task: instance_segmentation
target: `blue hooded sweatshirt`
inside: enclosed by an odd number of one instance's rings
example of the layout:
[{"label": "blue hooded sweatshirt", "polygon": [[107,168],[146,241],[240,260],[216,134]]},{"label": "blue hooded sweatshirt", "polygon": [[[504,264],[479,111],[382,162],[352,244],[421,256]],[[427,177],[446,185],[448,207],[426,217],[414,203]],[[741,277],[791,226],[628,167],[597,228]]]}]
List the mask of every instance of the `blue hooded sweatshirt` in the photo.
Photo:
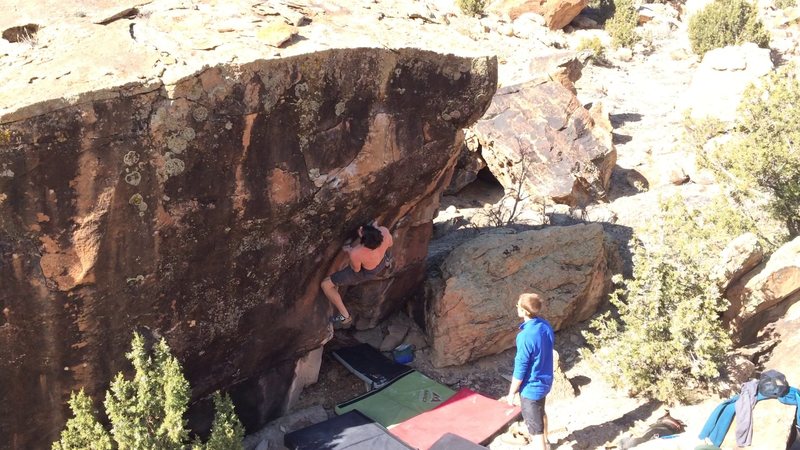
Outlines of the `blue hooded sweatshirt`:
[{"label": "blue hooded sweatshirt", "polygon": [[531,400],[538,400],[546,396],[552,387],[553,379],[553,356],[554,334],[552,327],[544,318],[534,317],[520,325],[520,332],[516,338],[516,353],[513,377],[522,381],[520,388],[520,395]]}]

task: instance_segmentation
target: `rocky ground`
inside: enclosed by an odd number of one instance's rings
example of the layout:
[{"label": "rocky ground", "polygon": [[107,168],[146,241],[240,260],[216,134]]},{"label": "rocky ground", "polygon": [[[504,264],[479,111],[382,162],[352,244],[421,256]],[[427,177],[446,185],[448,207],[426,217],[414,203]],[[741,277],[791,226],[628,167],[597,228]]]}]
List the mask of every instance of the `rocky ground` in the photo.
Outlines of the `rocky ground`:
[{"label": "rocky ground", "polygon": [[[684,26],[675,20],[676,27],[664,28],[664,24],[642,27],[648,40],[630,52],[609,52],[607,65],[587,65],[576,85],[579,99],[587,105],[602,101],[610,115],[619,158],[614,171],[609,202],[578,213],[559,206],[526,205],[519,221],[535,225],[553,221],[572,222],[592,215],[609,218],[622,241],[630,234],[618,231],[638,227],[657,206],[657,196],[679,190],[683,196],[701,203],[719,191],[712,179],[696,169],[685,131],[682,103],[698,59],[691,53]],[[615,443],[621,435],[638,432],[668,411],[687,424],[687,432],[680,438],[653,444],[646,448],[695,448],[697,433],[720,398],[712,397],[691,405],[668,405],[634,398],[608,385],[597,367],[582,359],[577,351],[586,344],[581,333],[587,328],[585,323],[558,332],[556,347],[561,356],[563,369],[578,393],[577,398],[549,399],[548,408],[552,448],[563,449],[616,448]],[[505,394],[513,364],[514,349],[461,366],[441,369],[432,368],[427,349],[418,348],[413,367],[451,387],[469,387],[488,396],[497,398]],[[480,179],[456,195],[443,197],[437,225],[437,239],[431,245],[432,254],[465,238],[471,223],[480,223],[484,205],[497,203],[503,196],[502,188],[490,180]],[[326,354],[319,382],[305,391],[297,408],[321,402],[326,409],[364,391],[364,385]],[[598,30],[574,30],[558,37],[573,44],[583,37],[598,35]],[[356,337],[365,340],[364,333],[338,332],[333,346],[345,344]],[[645,189],[635,183],[637,174],[645,174],[652,184]],[[497,440],[489,448],[510,448]],[[514,58],[507,53],[500,60]]]}]

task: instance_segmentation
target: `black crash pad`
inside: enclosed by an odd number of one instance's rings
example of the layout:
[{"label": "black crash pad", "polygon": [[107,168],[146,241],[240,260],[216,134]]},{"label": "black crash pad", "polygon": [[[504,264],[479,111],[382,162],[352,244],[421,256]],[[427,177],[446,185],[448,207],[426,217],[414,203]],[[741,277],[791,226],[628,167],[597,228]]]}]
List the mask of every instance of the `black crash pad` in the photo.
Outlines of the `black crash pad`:
[{"label": "black crash pad", "polygon": [[371,450],[375,449],[388,450],[405,450],[414,449],[389,433],[386,428],[370,419],[359,412],[354,410],[342,415],[334,417],[326,421],[289,433],[284,436],[284,445],[290,450]]},{"label": "black crash pad", "polygon": [[474,443],[457,435],[450,433],[446,433],[431,446],[429,450],[486,450],[486,447]]},{"label": "black crash pad", "polygon": [[386,385],[401,376],[414,370],[412,368],[395,362],[387,358],[378,350],[367,344],[364,343],[336,350],[332,352],[333,357],[358,377],[370,385],[370,389],[376,389]]}]

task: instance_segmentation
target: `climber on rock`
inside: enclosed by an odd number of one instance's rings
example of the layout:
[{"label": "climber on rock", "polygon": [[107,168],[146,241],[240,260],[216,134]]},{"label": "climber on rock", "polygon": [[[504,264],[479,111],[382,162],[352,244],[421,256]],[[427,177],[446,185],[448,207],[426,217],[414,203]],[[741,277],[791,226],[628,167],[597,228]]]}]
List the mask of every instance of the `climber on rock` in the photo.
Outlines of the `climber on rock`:
[{"label": "climber on rock", "polygon": [[321,282],[321,288],[328,299],[339,312],[331,320],[336,327],[348,327],[352,322],[352,318],[344,304],[338,290],[338,286],[350,286],[377,279],[384,270],[390,265],[387,250],[394,244],[390,231],[385,227],[378,225],[377,220],[371,223],[360,227],[357,231],[360,242],[354,245],[346,244],[341,248],[348,254],[349,262],[347,267],[332,274]]}]

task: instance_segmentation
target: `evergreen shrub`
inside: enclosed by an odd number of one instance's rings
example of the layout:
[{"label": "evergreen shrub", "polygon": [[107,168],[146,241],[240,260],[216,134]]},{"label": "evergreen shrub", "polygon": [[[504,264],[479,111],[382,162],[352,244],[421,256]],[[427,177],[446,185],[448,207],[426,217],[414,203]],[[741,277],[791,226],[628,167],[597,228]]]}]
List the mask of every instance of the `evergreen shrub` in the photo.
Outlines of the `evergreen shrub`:
[{"label": "evergreen shrub", "polygon": [[68,420],[59,440],[53,444],[52,450],[181,450],[189,448],[193,450],[234,450],[243,448],[244,429],[235,414],[230,398],[214,393],[215,415],[210,437],[205,445],[197,438],[190,444],[185,415],[190,397],[190,387],[176,358],[171,355],[169,347],[163,339],[154,345],[152,351],[147,351],[142,335],[134,334],[131,353],[126,354],[136,373],[131,381],[118,372],[107,392],[104,405],[111,426],[109,431],[96,418],[91,399],[82,391],[72,394],[69,402],[73,417]]},{"label": "evergreen shrub", "polygon": [[718,148],[711,157],[732,174],[742,192],[754,189],[769,194],[769,210],[773,218],[786,224],[790,237],[800,236],[800,78],[794,65],[788,65],[768,75],[758,83],[750,86],[743,95],[737,126],[741,139],[735,140],[732,145]]},{"label": "evergreen shrub", "polygon": [[577,51],[582,51],[586,50],[591,51],[592,55],[590,58],[591,61],[602,64],[606,62],[605,53],[605,49],[601,41],[598,37],[595,36],[590,39],[588,38],[582,38],[577,47],[576,48]]},{"label": "evergreen shrub", "polygon": [[738,45],[748,42],[752,42],[763,48],[768,48],[770,38],[769,34],[758,17],[756,8],[747,0],[716,0],[690,18],[688,32],[693,52],[701,56],[710,50],[731,45]]},{"label": "evergreen shrub", "polygon": [[458,5],[461,10],[466,14],[475,15],[482,15],[485,5],[485,0],[458,0]]},{"label": "evergreen shrub", "polygon": [[632,0],[615,0],[614,14],[610,19],[605,22],[605,28],[612,39],[612,44],[615,48],[622,47],[632,47],[639,39],[636,29],[638,21],[638,17],[634,6]]},{"label": "evergreen shrub", "polygon": [[738,212],[722,197],[700,211],[688,208],[680,195],[661,203],[661,212],[640,235],[642,242],[634,247],[632,279],[616,280],[619,287],[609,299],[617,311],[606,313],[592,321],[589,332],[584,333],[592,352],[584,349],[583,356],[598,363],[608,381],[616,387],[626,389],[632,394],[668,402],[689,399],[692,391],[710,388],[713,380],[719,376],[732,342],[719,317],[729,305],[708,275],[723,248],[734,238],[748,231],[757,231],[754,223]]}]

